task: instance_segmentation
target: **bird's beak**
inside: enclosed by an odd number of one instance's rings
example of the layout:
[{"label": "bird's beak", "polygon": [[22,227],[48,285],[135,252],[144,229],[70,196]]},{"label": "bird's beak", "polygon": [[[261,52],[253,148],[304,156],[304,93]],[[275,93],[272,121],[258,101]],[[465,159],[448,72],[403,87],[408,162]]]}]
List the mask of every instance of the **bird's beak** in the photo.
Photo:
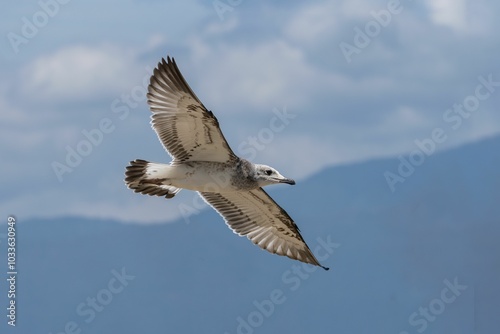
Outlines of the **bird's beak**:
[{"label": "bird's beak", "polygon": [[284,178],[279,180],[280,183],[284,183],[292,185],[295,185],[295,181],[292,179]]}]

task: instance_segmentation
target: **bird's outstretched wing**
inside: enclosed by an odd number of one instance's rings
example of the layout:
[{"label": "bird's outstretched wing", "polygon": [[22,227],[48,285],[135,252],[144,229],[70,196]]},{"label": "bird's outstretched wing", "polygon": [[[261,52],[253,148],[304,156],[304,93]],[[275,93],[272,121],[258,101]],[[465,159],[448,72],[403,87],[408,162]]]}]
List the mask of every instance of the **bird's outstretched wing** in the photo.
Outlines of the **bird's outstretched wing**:
[{"label": "bird's outstretched wing", "polygon": [[222,216],[227,224],[233,231],[241,236],[245,236],[261,248],[276,254],[286,256],[293,259],[319,266],[327,270],[329,269],[322,266],[314,256],[302,237],[297,226],[291,218],[262,188],[249,191],[217,193],[207,192],[200,192],[200,194],[206,201],[210,205]]},{"label": "bird's outstretched wing", "polygon": [[173,157],[174,161],[207,161],[226,162],[236,158],[220,130],[218,121],[211,111],[206,109],[184,79],[173,58],[168,57],[166,62],[164,58],[158,65],[151,78],[147,96],[150,108],[153,113],[152,120],[152,126],[166,150]]}]

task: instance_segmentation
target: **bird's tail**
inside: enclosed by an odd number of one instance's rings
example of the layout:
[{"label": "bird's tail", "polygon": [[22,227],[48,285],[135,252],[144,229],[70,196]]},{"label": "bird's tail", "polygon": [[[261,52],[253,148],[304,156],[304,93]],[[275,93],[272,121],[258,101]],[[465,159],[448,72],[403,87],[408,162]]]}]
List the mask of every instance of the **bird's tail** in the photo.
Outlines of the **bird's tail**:
[{"label": "bird's tail", "polygon": [[125,177],[125,182],[130,189],[134,190],[134,192],[155,196],[164,196],[167,198],[172,198],[182,189],[168,185],[163,183],[168,179],[164,177],[164,171],[170,167],[168,165],[153,163],[144,160],[136,159],[138,160],[131,161],[129,166],[126,167]]}]

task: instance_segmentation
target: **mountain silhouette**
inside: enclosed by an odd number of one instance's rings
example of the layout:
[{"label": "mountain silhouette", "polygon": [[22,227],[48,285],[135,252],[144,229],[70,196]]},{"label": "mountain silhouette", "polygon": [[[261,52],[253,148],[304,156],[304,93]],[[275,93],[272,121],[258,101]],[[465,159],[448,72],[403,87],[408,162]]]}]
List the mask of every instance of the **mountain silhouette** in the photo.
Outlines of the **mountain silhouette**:
[{"label": "mountain silhouette", "polygon": [[[388,171],[396,175],[401,159],[397,157],[334,167],[323,170],[293,187],[270,187],[269,192],[295,220],[309,246],[323,258],[322,264],[331,268],[329,272],[262,251],[246,239],[234,235],[215,211],[208,209],[197,215],[168,224],[127,224],[114,221],[68,217],[23,221],[22,215],[17,216],[17,235],[16,328],[7,325],[7,283],[0,284],[0,292],[3,308],[2,334],[7,326],[10,333],[193,333],[491,333],[500,327],[499,255],[500,251],[500,137],[494,137],[429,156],[391,190],[386,177]],[[6,234],[0,240],[2,271],[6,276]],[[178,204],[165,200],[165,212]],[[7,226],[2,224],[0,233],[6,233]]]}]

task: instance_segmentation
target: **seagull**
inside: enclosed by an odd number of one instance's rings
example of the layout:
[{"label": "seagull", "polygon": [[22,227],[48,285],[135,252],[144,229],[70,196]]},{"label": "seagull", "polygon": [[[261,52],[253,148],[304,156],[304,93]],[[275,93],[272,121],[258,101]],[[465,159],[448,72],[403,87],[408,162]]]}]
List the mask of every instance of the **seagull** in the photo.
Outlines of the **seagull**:
[{"label": "seagull", "polygon": [[187,83],[177,66],[175,60],[168,56],[166,62],[163,57],[151,76],[147,97],[152,115],[151,125],[165,149],[173,160],[168,164],[155,163],[139,159],[131,161],[125,172],[125,182],[128,187],[138,193],[169,198],[173,197],[182,189],[197,191],[200,196],[214,209],[220,214],[230,229],[240,236],[245,236],[255,244],[268,252],[284,256],[328,270],[329,268],[322,266],[313,254],[301,235],[298,227],[289,215],[263,190],[264,186],[281,183],[294,185],[295,181],[282,175],[275,169],[266,165],[253,163],[237,156],[230,148],[220,128],[218,120],[212,112],[205,107]]}]

